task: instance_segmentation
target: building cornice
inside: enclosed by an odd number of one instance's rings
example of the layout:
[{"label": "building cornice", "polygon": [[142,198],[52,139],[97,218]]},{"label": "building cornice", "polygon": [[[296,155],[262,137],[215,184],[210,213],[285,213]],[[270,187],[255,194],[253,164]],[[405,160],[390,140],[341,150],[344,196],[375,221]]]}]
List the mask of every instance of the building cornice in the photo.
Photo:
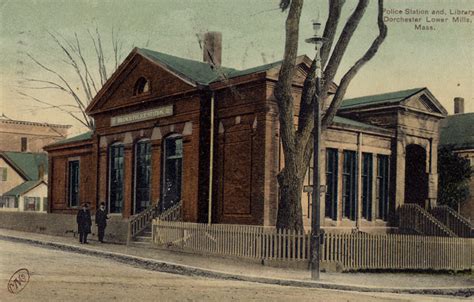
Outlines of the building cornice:
[{"label": "building cornice", "polygon": [[35,126],[51,128],[51,127],[58,128],[68,129],[72,127],[71,125],[52,124],[48,123],[33,122],[29,121],[11,120],[0,120],[0,123],[9,124],[26,125],[31,126]]}]

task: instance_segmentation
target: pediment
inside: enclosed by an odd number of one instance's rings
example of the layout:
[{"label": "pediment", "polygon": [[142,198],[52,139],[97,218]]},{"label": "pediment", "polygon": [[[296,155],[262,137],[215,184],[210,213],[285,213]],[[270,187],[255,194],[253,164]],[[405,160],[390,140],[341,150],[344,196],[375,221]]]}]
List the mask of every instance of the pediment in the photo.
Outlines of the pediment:
[{"label": "pediment", "polygon": [[[296,71],[295,71],[293,83],[300,86],[303,86],[305,80],[311,66],[312,61],[306,54],[301,56],[297,57],[296,64]],[[267,71],[267,77],[276,80],[278,80],[279,73],[281,65],[278,65],[273,68]],[[334,94],[337,89],[337,85],[333,82],[329,90],[329,94]]]},{"label": "pediment", "polygon": [[447,111],[431,93],[428,89],[425,88],[419,92],[402,101],[401,104],[403,107],[421,112],[424,112],[430,114],[434,114],[447,115]]},{"label": "pediment", "polygon": [[[164,97],[182,92],[188,92],[196,89],[196,84],[190,80],[174,72],[165,66],[151,60],[134,49],[104,85],[87,108],[87,112],[92,115],[98,112],[111,110],[115,108],[121,108],[142,103],[145,101]],[[141,90],[136,88],[143,85]]]}]

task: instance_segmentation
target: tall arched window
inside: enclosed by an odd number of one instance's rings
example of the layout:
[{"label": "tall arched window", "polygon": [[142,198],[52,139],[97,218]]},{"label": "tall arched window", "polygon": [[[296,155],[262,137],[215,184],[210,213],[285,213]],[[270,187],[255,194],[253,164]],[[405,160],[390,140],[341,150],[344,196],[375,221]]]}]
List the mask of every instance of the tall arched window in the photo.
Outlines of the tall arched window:
[{"label": "tall arched window", "polygon": [[146,209],[150,204],[150,194],[151,172],[151,142],[147,139],[138,141],[135,146],[135,174],[134,187],[135,191],[134,196],[134,214],[138,213]]},{"label": "tall arched window", "polygon": [[109,151],[109,209],[110,213],[121,213],[123,207],[124,171],[124,147],[122,143],[117,143],[110,146]]},{"label": "tall arched window", "polygon": [[162,197],[161,208],[163,211],[169,208],[181,199],[182,179],[182,169],[183,147],[183,141],[181,136],[175,134],[169,136],[164,140],[163,153],[163,161],[162,190]]}]

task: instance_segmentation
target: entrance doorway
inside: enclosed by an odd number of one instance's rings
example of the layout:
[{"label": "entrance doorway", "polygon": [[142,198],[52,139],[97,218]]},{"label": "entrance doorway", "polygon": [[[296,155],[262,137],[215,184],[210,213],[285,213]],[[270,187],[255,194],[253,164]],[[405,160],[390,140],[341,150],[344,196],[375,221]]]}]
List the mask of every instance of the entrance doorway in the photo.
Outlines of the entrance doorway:
[{"label": "entrance doorway", "polygon": [[427,198],[428,186],[428,176],[426,172],[426,150],[420,146],[415,144],[411,144],[406,147],[405,181],[405,203],[414,203],[419,205],[423,208],[425,208],[425,202]]}]

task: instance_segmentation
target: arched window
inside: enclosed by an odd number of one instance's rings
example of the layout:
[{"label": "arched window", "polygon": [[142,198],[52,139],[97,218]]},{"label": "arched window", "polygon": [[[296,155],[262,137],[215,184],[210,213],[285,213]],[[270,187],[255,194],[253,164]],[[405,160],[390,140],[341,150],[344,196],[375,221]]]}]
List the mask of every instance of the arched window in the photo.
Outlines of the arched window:
[{"label": "arched window", "polygon": [[137,81],[134,88],[134,95],[138,95],[149,92],[150,88],[150,85],[148,80],[147,80],[143,77],[142,77],[137,80]]},{"label": "arched window", "polygon": [[111,145],[109,149],[109,209],[110,213],[121,213],[123,208],[124,170],[124,147],[122,143],[116,143]]},{"label": "arched window", "polygon": [[181,199],[182,179],[182,169],[183,147],[183,141],[181,136],[175,134],[169,136],[164,140],[163,149],[163,159],[162,190],[162,195],[161,210],[163,211],[171,207]]},{"label": "arched window", "polygon": [[139,213],[147,208],[150,204],[150,194],[151,172],[151,143],[148,139],[144,139],[137,142],[135,146],[135,168],[134,191],[134,214]]}]

